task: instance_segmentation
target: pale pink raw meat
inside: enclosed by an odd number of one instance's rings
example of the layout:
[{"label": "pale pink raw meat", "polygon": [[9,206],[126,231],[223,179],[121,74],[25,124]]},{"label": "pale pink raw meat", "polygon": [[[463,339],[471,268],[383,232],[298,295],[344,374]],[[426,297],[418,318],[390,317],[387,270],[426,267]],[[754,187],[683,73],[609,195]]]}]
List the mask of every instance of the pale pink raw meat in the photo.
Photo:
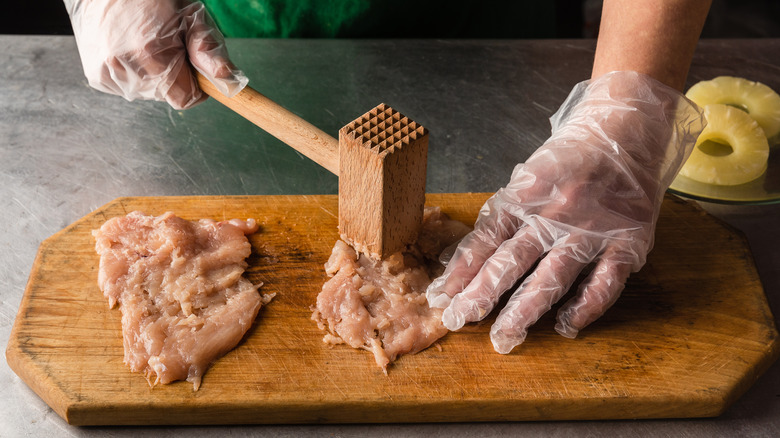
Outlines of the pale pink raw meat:
[{"label": "pale pink raw meat", "polygon": [[110,219],[93,232],[100,261],[98,284],[112,309],[119,302],[121,311],[125,363],[135,372],[144,372],[151,385],[185,379],[197,390],[204,372],[214,361],[235,347],[252,324],[259,310],[273,296],[261,296],[258,290],[260,284],[254,285],[242,275],[247,265],[245,260],[252,251],[246,236],[259,228],[254,219],[217,222],[205,219],[195,222],[184,220],[169,212],[157,217],[147,216],[140,212],[132,212],[125,216]]},{"label": "pale pink raw meat", "polygon": [[457,221],[451,220],[437,207],[427,207],[425,211],[422,230],[416,244],[381,261],[376,261],[363,255],[358,255],[354,249],[341,240],[337,241],[325,267],[327,274],[333,277],[324,284],[318,298],[312,318],[322,330],[328,330],[323,340],[327,344],[346,343],[354,348],[362,348],[373,352],[377,364],[386,373],[387,365],[403,354],[414,354],[428,347],[448,332],[441,322],[441,309],[428,308],[425,293],[426,288],[444,269],[437,259],[443,250],[458,241],[470,231],[469,227]]}]

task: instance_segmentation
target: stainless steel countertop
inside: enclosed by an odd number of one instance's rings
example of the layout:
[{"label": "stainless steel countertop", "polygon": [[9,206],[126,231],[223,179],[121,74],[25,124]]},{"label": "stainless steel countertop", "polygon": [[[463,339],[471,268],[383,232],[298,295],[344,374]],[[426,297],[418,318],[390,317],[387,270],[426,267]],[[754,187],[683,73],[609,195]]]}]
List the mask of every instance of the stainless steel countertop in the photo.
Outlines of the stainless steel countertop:
[{"label": "stainless steel countertop", "polygon": [[[82,72],[73,38],[0,36],[0,181],[0,223],[7,224],[0,238],[0,347],[6,345],[40,241],[111,200],[121,196],[280,194],[336,193],[337,178],[212,100],[186,112],[176,111],[159,102],[129,102],[89,89]],[[514,165],[528,157],[549,135],[548,119],[576,83],[588,77],[596,42],[588,40],[480,41],[229,40],[233,60],[249,75],[252,86],[335,137],[339,128],[383,101],[430,129],[428,192],[494,191],[506,183]],[[512,435],[537,436],[780,436],[780,362],[776,364],[722,416],[713,419],[463,424],[260,426],[161,428],[79,428],[66,425],[7,367],[4,355],[0,371],[0,437],[33,436],[204,436],[214,434],[237,436],[414,436],[437,437]],[[723,74],[743,76],[780,89],[780,40],[702,40],[689,76],[689,84]],[[780,205],[743,207],[703,204],[705,209],[746,233],[777,324],[780,308]]]}]

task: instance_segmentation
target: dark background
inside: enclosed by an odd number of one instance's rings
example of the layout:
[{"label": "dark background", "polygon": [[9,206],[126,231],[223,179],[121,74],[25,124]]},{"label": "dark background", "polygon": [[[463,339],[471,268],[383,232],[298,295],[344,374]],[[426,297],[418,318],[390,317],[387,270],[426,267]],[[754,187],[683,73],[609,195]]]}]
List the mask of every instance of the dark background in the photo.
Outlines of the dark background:
[{"label": "dark background", "polygon": [[[749,38],[780,37],[780,0],[714,0],[702,37],[707,38]],[[41,0],[29,1],[11,0],[6,2],[0,15],[0,34],[49,34],[64,35],[73,34],[62,0]],[[601,0],[556,0],[557,22],[555,38],[594,38],[597,34]],[[467,35],[463,37],[474,37]]]}]

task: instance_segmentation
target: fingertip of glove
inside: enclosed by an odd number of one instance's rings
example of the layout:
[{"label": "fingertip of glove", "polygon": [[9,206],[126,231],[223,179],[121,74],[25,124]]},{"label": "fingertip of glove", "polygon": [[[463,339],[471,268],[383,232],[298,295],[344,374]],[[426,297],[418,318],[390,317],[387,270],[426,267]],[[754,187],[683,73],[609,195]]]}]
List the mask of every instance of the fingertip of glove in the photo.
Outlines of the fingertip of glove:
[{"label": "fingertip of glove", "polygon": [[558,311],[556,324],[553,329],[562,336],[573,340],[578,334],[581,327],[575,328],[572,324],[572,317],[578,315],[571,305],[566,305]]},{"label": "fingertip of glove", "polygon": [[442,315],[442,323],[448,330],[453,331],[457,331],[465,325],[465,315],[455,310],[450,306],[445,309]]},{"label": "fingertip of glove", "polygon": [[444,292],[443,288],[446,278],[444,277],[438,277],[431,282],[426,290],[426,297],[429,307],[444,309],[450,304],[451,298]]},{"label": "fingertip of glove", "polygon": [[522,330],[518,333],[513,333],[501,328],[498,328],[494,325],[490,333],[490,338],[495,351],[501,354],[508,354],[517,346],[524,342],[527,334],[527,330]]},{"label": "fingertip of glove", "polygon": [[559,320],[556,324],[554,328],[556,332],[562,336],[567,338],[572,339],[576,338],[579,332],[579,330],[573,327],[566,322]]},{"label": "fingertip of glove", "polygon": [[439,291],[432,291],[426,293],[426,298],[428,302],[429,307],[434,308],[443,309],[447,308],[451,301],[451,298],[444,293]]},{"label": "fingertip of glove", "polygon": [[229,81],[227,93],[224,94],[228,97],[233,97],[246,87],[248,84],[249,80],[247,76],[243,74],[243,72],[239,70],[235,70],[233,73],[233,78]]},{"label": "fingertip of glove", "polygon": [[227,66],[220,69],[215,73],[194,65],[196,69],[216,87],[219,92],[228,97],[233,97],[246,87],[249,81],[248,77],[240,70],[236,69],[232,69]]}]

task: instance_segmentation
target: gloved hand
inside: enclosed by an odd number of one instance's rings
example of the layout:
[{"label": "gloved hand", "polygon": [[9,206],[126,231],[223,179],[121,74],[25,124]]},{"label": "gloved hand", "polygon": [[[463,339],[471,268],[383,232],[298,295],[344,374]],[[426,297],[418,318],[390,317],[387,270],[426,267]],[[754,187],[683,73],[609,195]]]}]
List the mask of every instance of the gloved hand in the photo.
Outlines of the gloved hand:
[{"label": "gloved hand", "polygon": [[128,100],[141,99],[165,100],[176,109],[190,108],[208,97],[200,91],[191,69],[190,64],[212,82],[224,94],[231,97],[238,93],[249,81],[229,60],[223,36],[216,28],[202,3],[182,0],[65,0],[79,50],[84,71],[90,85],[98,90],[124,97]]},{"label": "gloved hand", "polygon": [[538,265],[516,290],[498,316],[490,331],[490,337],[496,351],[504,355],[523,342],[530,326],[565,294],[583,269],[591,263],[595,265],[573,298],[560,308],[555,329],[564,336],[573,338],[583,328],[603,314],[618,298],[629,275],[642,267],[652,246],[655,227],[664,193],[690,153],[705,123],[701,110],[677,91],[645,75],[633,72],[613,72],[576,86],[562,106],[551,119],[552,137],[527,160],[515,168],[509,184],[490,198],[482,208],[474,229],[457,247],[442,276],[433,281],[426,292],[431,307],[445,308],[442,319],[448,329],[457,330],[466,323],[483,319],[493,308],[502,294],[510,288],[538,261]]}]

